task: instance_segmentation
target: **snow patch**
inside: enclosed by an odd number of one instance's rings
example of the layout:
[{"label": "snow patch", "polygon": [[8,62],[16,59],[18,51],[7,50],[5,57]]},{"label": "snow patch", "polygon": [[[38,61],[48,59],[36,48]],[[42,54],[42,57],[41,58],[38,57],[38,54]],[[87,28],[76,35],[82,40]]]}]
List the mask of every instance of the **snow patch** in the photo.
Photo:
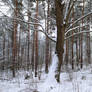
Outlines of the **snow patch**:
[{"label": "snow patch", "polygon": [[52,89],[56,87],[57,84],[58,86],[58,84],[55,78],[55,72],[58,60],[58,58],[56,54],[54,54],[53,57],[52,64],[49,70],[49,72],[47,78],[43,84],[41,85],[39,86],[41,87],[38,87],[40,92],[48,92]]}]

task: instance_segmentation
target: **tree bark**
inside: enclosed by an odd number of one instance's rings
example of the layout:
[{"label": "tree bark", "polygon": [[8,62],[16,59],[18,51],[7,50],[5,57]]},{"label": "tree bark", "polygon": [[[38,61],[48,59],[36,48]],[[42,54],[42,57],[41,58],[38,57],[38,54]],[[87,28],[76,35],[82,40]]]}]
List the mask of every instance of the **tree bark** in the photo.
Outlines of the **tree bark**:
[{"label": "tree bark", "polygon": [[[29,70],[29,69],[30,65],[29,67],[30,63],[30,25],[28,23],[28,47],[27,60],[27,70]],[[28,22],[30,22],[30,18],[29,5],[29,1],[28,3]]]},{"label": "tree bark", "polygon": [[[45,72],[48,73],[48,64],[50,59],[49,58],[49,40],[47,36],[46,38],[46,50],[45,63]],[[49,8],[50,4],[50,0],[48,0],[48,5],[47,18],[47,33],[49,33],[49,11],[50,13]]]},{"label": "tree bark", "polygon": [[[37,73],[38,61],[38,31],[35,31],[35,77],[37,77]],[[38,18],[38,0],[36,0],[36,16],[34,17]],[[37,30],[38,26],[39,25],[35,25],[35,29]],[[36,22],[37,24],[37,21]]]},{"label": "tree bark", "polygon": [[[13,64],[12,69],[13,77],[15,77],[15,67],[16,57],[17,51],[16,53],[17,47],[16,43],[17,41],[17,37],[16,39],[17,31],[17,22],[18,21],[14,20],[14,28],[13,41],[13,62],[12,60]],[[14,10],[15,16],[16,18],[17,16],[17,4],[18,4],[17,0],[15,0],[15,5],[16,3],[15,8],[15,12]]]},{"label": "tree bark", "polygon": [[56,52],[58,57],[58,61],[59,60],[57,64],[55,77],[58,83],[59,81],[60,83],[60,75],[61,67],[63,60],[63,56],[64,50],[63,45],[64,47],[64,36],[65,28],[65,24],[63,24],[63,11],[64,5],[61,4],[61,1],[57,0],[55,0],[56,16],[56,20],[57,28],[57,37],[56,48]]}]

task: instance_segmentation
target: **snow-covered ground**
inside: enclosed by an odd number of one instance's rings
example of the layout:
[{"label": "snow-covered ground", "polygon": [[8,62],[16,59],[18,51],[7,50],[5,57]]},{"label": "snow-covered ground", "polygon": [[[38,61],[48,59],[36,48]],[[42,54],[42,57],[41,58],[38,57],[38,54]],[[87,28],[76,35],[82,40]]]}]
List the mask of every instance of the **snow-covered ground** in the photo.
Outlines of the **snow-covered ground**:
[{"label": "snow-covered ground", "polygon": [[39,92],[92,92],[92,70],[90,69],[86,69],[88,70],[82,70],[78,72],[68,73],[63,72],[65,73],[61,73],[61,83],[59,84],[54,81],[50,82],[52,81],[49,82],[48,80],[48,82],[46,81],[40,85],[39,85],[38,89],[39,87]]},{"label": "snow-covered ground", "polygon": [[60,78],[61,80],[60,84],[59,82],[58,84],[53,76],[55,75],[54,72],[55,74],[55,69],[57,58],[56,56],[53,56],[53,63],[49,71],[49,73],[47,77],[46,78],[43,83],[41,83],[38,87],[39,92],[92,92],[92,66],[90,65],[89,67],[85,67],[81,70],[75,72],[75,71],[70,70],[66,69],[68,71],[64,72],[61,72]]},{"label": "snow-covered ground", "polygon": [[57,83],[54,77],[55,73],[55,68],[57,59],[56,56],[53,56],[53,63],[47,76],[45,73],[42,73],[39,81],[39,78],[36,78],[31,75],[33,75],[30,71],[29,75],[30,73],[30,78],[26,79],[25,80],[25,76],[27,73],[26,71],[22,71],[18,72],[17,77],[15,78],[11,78],[8,80],[9,79],[6,79],[10,77],[5,78],[3,76],[3,79],[0,79],[0,92],[92,92],[92,67],[91,65],[82,69],[82,70],[77,71],[73,71],[61,72],[61,82],[59,83]]}]

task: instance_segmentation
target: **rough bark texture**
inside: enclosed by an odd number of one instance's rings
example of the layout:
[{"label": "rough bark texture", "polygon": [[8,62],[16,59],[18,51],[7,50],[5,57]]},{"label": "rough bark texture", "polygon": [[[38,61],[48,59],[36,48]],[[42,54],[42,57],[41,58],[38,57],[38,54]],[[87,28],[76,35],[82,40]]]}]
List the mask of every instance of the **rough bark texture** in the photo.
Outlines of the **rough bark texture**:
[{"label": "rough bark texture", "polygon": [[[46,50],[45,63],[45,72],[48,73],[48,69],[49,57],[49,40],[47,36],[46,39]],[[49,14],[50,10],[49,12],[50,1],[48,0],[48,8],[47,15],[48,13],[47,18],[47,33],[49,33]]]},{"label": "rough bark texture", "polygon": [[[37,77],[37,73],[38,61],[38,31],[36,31],[35,32],[35,77]],[[36,0],[36,18],[38,18],[38,0]],[[35,28],[37,30],[38,26],[39,25],[36,25]],[[35,22],[37,23],[37,21]]]},{"label": "rough bark texture", "polygon": [[57,82],[60,82],[60,76],[61,66],[63,61],[63,57],[64,47],[63,49],[64,43],[64,37],[65,25],[63,23],[63,11],[64,5],[61,4],[61,1],[57,0],[55,0],[56,16],[57,30],[57,38],[56,47],[56,51],[58,58],[59,61],[58,62],[56,72],[55,79],[56,77]]},{"label": "rough bark texture", "polygon": [[[12,66],[13,77],[15,77],[15,67],[16,57],[17,51],[16,53],[17,47],[16,43],[17,41],[16,35],[17,33],[17,22],[18,21],[14,20],[14,28],[13,41],[13,68]],[[14,14],[15,12],[15,19],[17,16],[17,4],[18,4],[17,0],[15,0],[15,9]]]}]

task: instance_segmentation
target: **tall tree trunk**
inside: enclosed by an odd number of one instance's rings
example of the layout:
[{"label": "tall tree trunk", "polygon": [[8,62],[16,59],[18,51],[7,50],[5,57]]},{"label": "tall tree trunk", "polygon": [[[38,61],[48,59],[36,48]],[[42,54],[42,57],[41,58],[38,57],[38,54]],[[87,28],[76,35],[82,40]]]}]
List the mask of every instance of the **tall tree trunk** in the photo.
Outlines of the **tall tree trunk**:
[{"label": "tall tree trunk", "polygon": [[[16,57],[17,51],[16,53],[17,47],[16,43],[17,41],[17,37],[16,39],[17,31],[17,22],[14,18],[14,28],[13,41],[13,62],[12,60],[13,64],[12,70],[13,76],[14,78],[15,76],[15,67]],[[15,0],[15,9],[14,14],[15,12],[15,19],[17,16],[17,0]]]},{"label": "tall tree trunk", "polygon": [[16,49],[18,49],[17,54],[18,58],[17,65],[18,71],[19,69],[21,64],[20,63],[20,56],[21,52],[20,54],[21,46],[21,26],[20,28],[19,36],[18,40],[19,40],[18,44],[18,48]]},{"label": "tall tree trunk", "polygon": [[[78,56],[78,62],[80,65],[81,57],[81,35],[79,35],[79,42],[78,40],[79,44],[79,50],[78,53],[79,51]],[[79,27],[79,31],[80,33],[80,29]]]},{"label": "tall tree trunk", "polygon": [[32,71],[34,71],[34,50],[35,52],[34,47],[35,43],[34,45],[35,39],[34,41],[35,36],[35,32],[33,32],[33,36],[32,43],[32,56],[31,61],[32,67]]},{"label": "tall tree trunk", "polygon": [[10,59],[10,44],[9,37],[9,33],[8,35],[8,52],[7,50],[8,58],[8,63]]},{"label": "tall tree trunk", "polygon": [[[37,28],[38,30],[38,25],[35,25],[35,30],[36,28],[35,35],[35,77],[37,77],[37,73],[38,61],[38,33]],[[36,16],[34,17],[38,18],[38,0],[36,0]],[[37,21],[36,22],[37,24]]]},{"label": "tall tree trunk", "polygon": [[[48,73],[48,69],[49,57],[49,40],[47,36],[46,39],[46,50],[45,63],[45,72]],[[48,0],[48,5],[47,18],[47,33],[49,33],[49,13],[50,11],[49,10],[50,0]]]},{"label": "tall tree trunk", "polygon": [[[87,33],[87,42],[86,40],[87,46],[87,58],[89,65],[91,63],[90,60],[90,33]],[[90,18],[88,18],[87,20],[88,24],[90,22]],[[87,30],[89,31],[89,26],[87,26]]]},{"label": "tall tree trunk", "polygon": [[[72,36],[72,69],[74,69],[74,51],[73,47],[74,43],[74,37]],[[72,16],[72,22],[74,22],[74,9],[73,7]],[[74,34],[72,30],[72,35]]]},{"label": "tall tree trunk", "polygon": [[[30,25],[28,23],[28,48],[27,61],[27,70],[29,70],[30,60]],[[29,1],[28,3],[28,22],[30,22],[30,18],[29,7]]]},{"label": "tall tree trunk", "polygon": [[[81,63],[81,69],[83,66],[83,33],[81,35],[81,60],[80,65]],[[82,16],[84,16],[84,0],[83,0],[82,4],[83,2],[82,12]],[[84,22],[82,18],[82,26],[83,26],[83,22]],[[83,27],[82,27],[82,31],[83,31]]]},{"label": "tall tree trunk", "polygon": [[3,61],[4,59],[3,64],[3,70],[4,70],[5,58],[5,48],[6,50],[5,45],[5,34],[4,32],[3,41]]},{"label": "tall tree trunk", "polygon": [[65,25],[63,23],[63,11],[64,5],[61,4],[61,1],[57,0],[55,0],[56,16],[57,30],[57,37],[56,48],[56,52],[58,57],[58,61],[56,71],[55,77],[58,83],[59,81],[60,83],[60,75],[61,67],[63,60],[63,56],[64,50],[63,45],[64,47],[64,39]]}]

